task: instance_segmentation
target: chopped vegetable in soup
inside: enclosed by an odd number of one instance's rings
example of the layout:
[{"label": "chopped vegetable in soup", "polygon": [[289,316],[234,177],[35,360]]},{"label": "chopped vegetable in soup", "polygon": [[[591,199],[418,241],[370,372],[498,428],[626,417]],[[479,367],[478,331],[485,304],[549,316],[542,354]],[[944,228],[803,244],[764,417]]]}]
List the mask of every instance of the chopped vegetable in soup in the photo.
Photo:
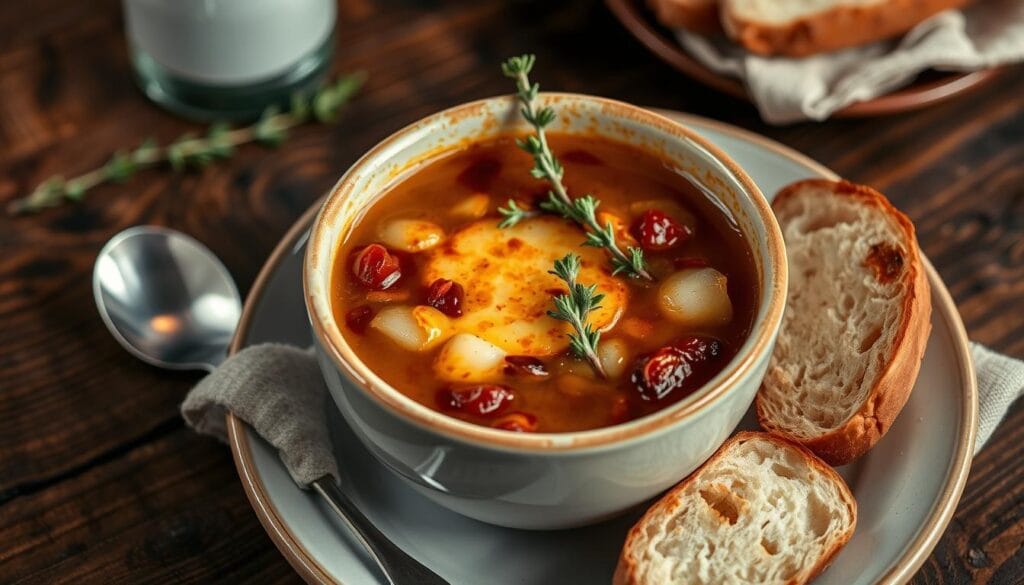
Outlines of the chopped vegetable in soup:
[{"label": "chopped vegetable in soup", "polygon": [[[551,148],[565,168],[563,181],[572,197],[591,193],[600,203],[596,216],[601,225],[611,225],[622,248],[640,247],[654,283],[613,273],[605,249],[582,246],[586,236],[576,223],[540,210],[549,185],[529,175],[533,161],[508,136],[481,142],[428,162],[390,188],[362,216],[337,251],[332,282],[332,307],[346,340],[364,363],[399,391],[432,409],[470,422],[512,432],[562,432],[592,429],[626,422],[650,414],[690,395],[727,366],[747,337],[757,308],[758,282],[748,242],[723,209],[658,156],[638,148],[599,137],[549,134]],[[604,297],[586,315],[587,323],[601,334],[590,364],[570,353],[570,324],[552,317],[553,298],[569,292],[566,282],[551,272],[554,262],[571,253],[579,257],[578,282]],[[498,210],[511,200],[529,212],[526,218],[502,229]]]}]

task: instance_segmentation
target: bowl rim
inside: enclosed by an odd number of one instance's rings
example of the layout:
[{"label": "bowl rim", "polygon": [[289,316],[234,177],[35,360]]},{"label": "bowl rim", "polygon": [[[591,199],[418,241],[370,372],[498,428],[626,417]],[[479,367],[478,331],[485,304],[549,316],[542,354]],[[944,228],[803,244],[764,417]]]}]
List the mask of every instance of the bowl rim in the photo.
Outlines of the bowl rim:
[{"label": "bowl rim", "polygon": [[[445,120],[471,116],[494,102],[513,102],[512,96],[498,96],[472,101],[446,109],[418,120],[393,133],[370,149],[348,169],[330,190],[313,221],[303,265],[304,300],[317,345],[341,374],[384,409],[421,429],[475,446],[512,452],[557,453],[603,450],[618,447],[663,433],[694,418],[731,393],[749,376],[761,359],[766,359],[781,325],[788,285],[788,267],[782,233],[766,198],[742,168],[720,149],[687,127],[658,113],[612,99],[573,93],[544,92],[539,95],[543,100],[587,102],[599,107],[601,114],[646,125],[702,149],[725,169],[752,204],[755,212],[750,219],[765,228],[765,252],[759,264],[771,266],[770,281],[762,282],[761,306],[755,318],[755,324],[740,350],[722,371],[690,397],[654,413],[622,424],[586,430],[560,433],[512,433],[467,422],[436,411],[408,397],[386,382],[361,361],[344,338],[329,308],[326,315],[321,312],[311,283],[316,276],[314,268],[319,250],[332,256],[338,243],[324,240],[327,236],[322,226],[329,221],[338,221],[341,202],[353,189],[352,182],[366,167],[416,133],[425,131]],[[330,299],[323,299],[324,306],[330,308]]]}]

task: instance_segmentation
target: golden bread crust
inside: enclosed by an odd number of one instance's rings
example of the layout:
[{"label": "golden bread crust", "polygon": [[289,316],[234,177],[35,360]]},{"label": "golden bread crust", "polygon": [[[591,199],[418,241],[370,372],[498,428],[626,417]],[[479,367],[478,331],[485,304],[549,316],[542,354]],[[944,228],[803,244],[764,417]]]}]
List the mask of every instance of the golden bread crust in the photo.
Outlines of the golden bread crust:
[{"label": "golden bread crust", "polygon": [[810,179],[792,184],[782,189],[772,204],[777,209],[789,198],[808,188],[831,190],[835,195],[859,198],[863,203],[877,208],[895,220],[903,233],[903,243],[908,253],[904,269],[908,284],[901,312],[901,318],[894,341],[891,359],[857,411],[839,427],[820,436],[809,438],[798,437],[772,422],[765,410],[760,392],[755,401],[759,423],[765,429],[805,446],[831,465],[844,465],[858,458],[869,450],[889,429],[909,397],[917,377],[931,328],[931,299],[930,288],[921,258],[913,224],[880,193],[872,188],[843,181],[833,181],[822,179]]},{"label": "golden bread crust", "polygon": [[767,56],[801,57],[860,45],[901,35],[928,18],[944,10],[960,8],[971,0],[890,0],[865,6],[840,6],[781,23],[771,23],[746,18],[729,9],[729,0],[725,0],[721,13],[721,23],[729,37],[751,52]]},{"label": "golden bread crust", "polygon": [[822,556],[802,580],[792,582],[793,585],[802,585],[809,582],[828,567],[834,557],[850,539],[855,531],[857,510],[856,501],[842,477],[831,467],[817,457],[806,447],[770,433],[742,431],[729,438],[712,456],[686,478],[672,488],[657,502],[652,506],[630,530],[625,541],[613,578],[613,585],[647,585],[640,582],[638,576],[639,560],[629,555],[633,548],[633,544],[649,521],[662,514],[671,514],[681,503],[680,494],[697,476],[706,467],[712,464],[722,457],[734,443],[750,440],[763,440],[771,442],[782,448],[792,448],[798,450],[809,465],[838,485],[843,501],[850,513],[852,521],[848,530],[838,538],[834,546]]},{"label": "golden bread crust", "polygon": [[654,13],[659,23],[669,28],[682,28],[695,33],[706,35],[714,35],[723,33],[719,12],[719,6],[717,1],[683,0],[648,0],[648,5]]}]

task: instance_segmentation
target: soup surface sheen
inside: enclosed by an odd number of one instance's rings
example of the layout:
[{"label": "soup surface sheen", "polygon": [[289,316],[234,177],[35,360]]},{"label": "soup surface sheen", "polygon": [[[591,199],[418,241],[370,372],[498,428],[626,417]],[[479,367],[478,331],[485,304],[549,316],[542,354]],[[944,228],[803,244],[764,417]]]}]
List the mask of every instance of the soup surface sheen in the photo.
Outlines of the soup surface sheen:
[{"label": "soup surface sheen", "polygon": [[[724,210],[659,157],[632,146],[597,137],[554,134],[548,137],[553,151],[564,167],[564,182],[571,197],[592,193],[600,202],[597,216],[602,225],[612,221],[621,247],[642,246],[654,283],[613,274],[606,250],[581,246],[585,236],[578,225],[554,215],[536,214],[509,228],[499,228],[499,210],[511,199],[534,211],[549,189],[546,182],[531,177],[532,158],[516,146],[512,136],[477,143],[427,163],[390,188],[364,214],[337,251],[332,279],[332,309],[345,338],[365,364],[400,392],[433,409],[470,422],[511,431],[564,432],[604,427],[642,417],[687,397],[725,367],[749,334],[758,299],[758,282],[748,242]],[[587,362],[569,355],[569,325],[547,316],[554,296],[568,290],[563,282],[550,273],[554,261],[571,252],[582,257],[579,283],[595,285],[605,297],[589,322],[603,332],[597,349],[607,377],[601,378]]]}]

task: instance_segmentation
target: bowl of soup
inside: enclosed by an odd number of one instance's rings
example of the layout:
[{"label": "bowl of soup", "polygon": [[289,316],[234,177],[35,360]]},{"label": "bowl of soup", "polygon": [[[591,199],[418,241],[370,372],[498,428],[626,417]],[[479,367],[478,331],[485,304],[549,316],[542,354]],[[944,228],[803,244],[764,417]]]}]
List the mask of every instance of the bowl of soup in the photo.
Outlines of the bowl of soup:
[{"label": "bowl of soup", "polygon": [[[534,161],[516,142],[531,132],[512,97],[492,98],[455,107],[406,127],[376,146],[347,171],[329,194],[311,230],[303,278],[319,362],[333,400],[353,432],[380,461],[424,495],[461,514],[497,525],[534,529],[564,528],[596,522],[628,510],[674,484],[710,456],[735,428],[758,389],[780,325],[788,277],[781,234],[766,200],[747,175],[725,154],[682,125],[640,108],[601,98],[567,94],[540,94],[538,100],[559,114],[547,130],[547,142],[563,168],[563,182],[570,197],[595,196],[598,224],[612,230],[621,249],[642,249],[649,280],[615,272],[607,249],[585,245],[585,230],[571,220],[543,209],[551,185],[530,173]],[[551,268],[569,252],[579,258],[578,280],[604,297],[587,316],[587,325],[600,334],[593,363],[576,357],[570,339],[573,326],[552,316],[554,299],[569,289]],[[526,214],[512,226],[501,223],[511,202]]]}]

